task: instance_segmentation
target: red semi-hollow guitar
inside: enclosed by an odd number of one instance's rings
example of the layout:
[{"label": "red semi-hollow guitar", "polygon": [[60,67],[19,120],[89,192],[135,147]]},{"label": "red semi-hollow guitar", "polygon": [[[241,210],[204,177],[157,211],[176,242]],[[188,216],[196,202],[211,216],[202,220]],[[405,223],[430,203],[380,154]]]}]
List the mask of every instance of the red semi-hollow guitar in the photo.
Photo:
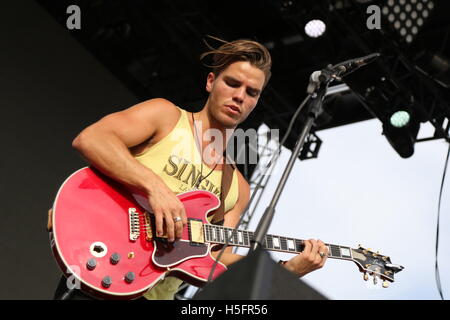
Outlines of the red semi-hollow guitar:
[{"label": "red semi-hollow guitar", "polygon": [[[215,260],[210,254],[213,246],[227,243],[234,246],[250,247],[253,236],[252,232],[208,224],[207,216],[220,206],[220,200],[213,194],[207,191],[192,191],[177,195],[185,207],[188,223],[181,238],[172,243],[167,242],[166,237],[156,237],[154,220],[145,198],[131,194],[128,189],[93,169],[83,168],[72,174],[63,184],[59,190],[54,203],[52,221],[53,227],[50,235],[52,251],[58,264],[65,275],[72,278],[83,292],[97,298],[120,299],[133,299],[139,297],[166,276],[174,276],[194,285],[201,286],[206,283]],[[327,244],[331,258],[354,261],[362,272],[387,281],[394,282],[394,274],[404,268],[390,263],[390,258],[360,247],[356,249],[342,246]],[[265,249],[299,254],[303,249],[303,240],[267,235],[264,244]],[[219,262],[214,269],[213,279],[225,271],[227,267]]]}]

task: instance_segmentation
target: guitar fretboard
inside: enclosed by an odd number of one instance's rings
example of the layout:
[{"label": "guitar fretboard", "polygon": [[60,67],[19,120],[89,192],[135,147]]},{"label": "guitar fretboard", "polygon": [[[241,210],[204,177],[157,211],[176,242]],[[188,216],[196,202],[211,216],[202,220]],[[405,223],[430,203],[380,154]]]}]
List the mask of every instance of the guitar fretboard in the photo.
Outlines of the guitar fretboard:
[{"label": "guitar fretboard", "polygon": [[[252,240],[254,239],[254,232],[244,230],[240,230],[216,225],[204,224],[204,230],[205,240],[210,243],[223,244],[250,248],[252,244]],[[303,251],[304,247],[303,240],[294,238],[271,235],[266,235],[263,244],[264,249],[275,251],[291,253],[297,254]],[[329,250],[328,255],[331,258],[351,260],[352,258],[351,248],[343,246],[331,244],[326,244]]]}]

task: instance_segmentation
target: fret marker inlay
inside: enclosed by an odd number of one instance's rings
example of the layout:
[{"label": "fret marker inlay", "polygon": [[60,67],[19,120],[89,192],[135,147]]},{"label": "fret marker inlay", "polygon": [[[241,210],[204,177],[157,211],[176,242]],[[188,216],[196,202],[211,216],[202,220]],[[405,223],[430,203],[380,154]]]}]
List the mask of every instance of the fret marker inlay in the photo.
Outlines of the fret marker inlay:
[{"label": "fret marker inlay", "polygon": [[295,250],[295,245],[293,240],[290,239],[286,242],[288,242],[288,246],[289,250]]},{"label": "fret marker inlay", "polygon": [[350,252],[350,250],[346,248],[341,248],[341,254],[342,256],[351,257]]},{"label": "fret marker inlay", "polygon": [[279,248],[280,246],[279,239],[275,237],[273,237],[273,240],[274,248]]}]

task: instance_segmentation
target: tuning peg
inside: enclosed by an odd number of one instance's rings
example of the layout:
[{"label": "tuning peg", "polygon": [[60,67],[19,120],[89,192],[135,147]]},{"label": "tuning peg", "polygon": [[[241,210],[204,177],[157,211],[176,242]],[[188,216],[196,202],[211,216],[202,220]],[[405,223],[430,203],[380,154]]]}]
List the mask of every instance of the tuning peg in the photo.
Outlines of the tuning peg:
[{"label": "tuning peg", "polygon": [[389,282],[387,281],[383,281],[382,286],[384,288],[388,288],[389,286]]},{"label": "tuning peg", "polygon": [[369,275],[366,273],[364,273],[363,279],[366,281],[370,280],[369,279]]},{"label": "tuning peg", "polygon": [[374,285],[377,285],[378,281],[377,277],[375,274],[373,277],[373,281]]}]

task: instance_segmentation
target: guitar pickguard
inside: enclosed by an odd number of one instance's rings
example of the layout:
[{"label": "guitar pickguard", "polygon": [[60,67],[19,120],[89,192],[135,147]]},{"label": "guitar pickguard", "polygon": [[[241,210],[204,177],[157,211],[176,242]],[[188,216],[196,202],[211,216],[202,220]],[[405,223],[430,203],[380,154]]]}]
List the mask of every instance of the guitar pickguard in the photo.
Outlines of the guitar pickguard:
[{"label": "guitar pickguard", "polygon": [[153,261],[157,266],[162,267],[169,267],[174,266],[185,260],[197,257],[205,257],[208,253],[208,244],[200,244],[192,245],[189,241],[183,240],[178,240],[172,243],[167,241],[167,239],[163,238],[156,238],[154,242],[155,249],[153,257]]}]

